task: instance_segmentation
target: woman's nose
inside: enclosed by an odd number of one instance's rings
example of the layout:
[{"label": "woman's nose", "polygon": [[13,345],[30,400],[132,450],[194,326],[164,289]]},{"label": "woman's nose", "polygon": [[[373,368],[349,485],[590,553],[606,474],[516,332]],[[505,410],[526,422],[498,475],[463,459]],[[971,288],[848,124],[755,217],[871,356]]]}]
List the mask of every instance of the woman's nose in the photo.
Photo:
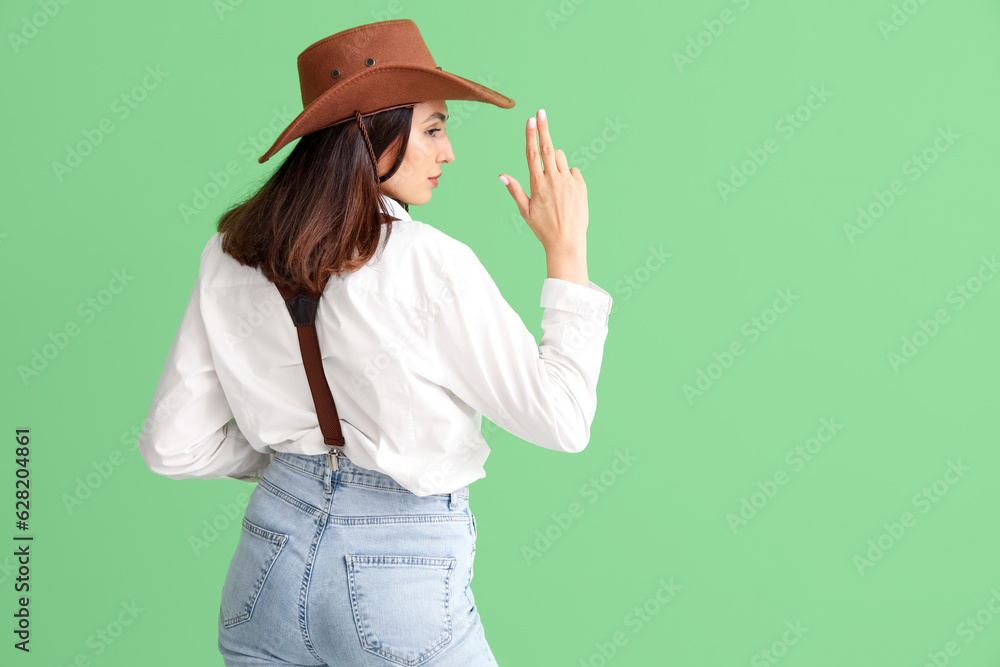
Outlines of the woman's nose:
[{"label": "woman's nose", "polygon": [[443,162],[449,163],[455,161],[455,156],[450,141],[447,141],[441,157]]}]

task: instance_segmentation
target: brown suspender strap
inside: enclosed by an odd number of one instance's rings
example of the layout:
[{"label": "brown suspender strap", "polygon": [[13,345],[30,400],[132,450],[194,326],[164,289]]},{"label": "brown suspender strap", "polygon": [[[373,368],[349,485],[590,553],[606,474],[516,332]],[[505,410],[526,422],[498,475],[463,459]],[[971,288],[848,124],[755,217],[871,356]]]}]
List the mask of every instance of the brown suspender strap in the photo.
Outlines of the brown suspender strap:
[{"label": "brown suspender strap", "polygon": [[[334,447],[344,447],[344,440],[336,407],[324,372],[315,323],[315,318],[321,294],[305,294],[288,285],[276,285],[283,296],[288,311],[297,330],[299,344],[308,381],[311,391],[325,444]],[[343,450],[330,450],[339,454]]]}]

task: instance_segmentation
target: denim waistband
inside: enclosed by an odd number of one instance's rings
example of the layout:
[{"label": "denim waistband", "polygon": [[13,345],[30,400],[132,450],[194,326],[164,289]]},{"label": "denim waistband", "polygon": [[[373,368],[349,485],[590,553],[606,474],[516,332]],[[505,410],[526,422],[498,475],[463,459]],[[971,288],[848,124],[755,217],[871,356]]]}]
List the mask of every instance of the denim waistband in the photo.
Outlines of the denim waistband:
[{"label": "denim waistband", "polygon": [[[280,459],[285,463],[312,475],[322,478],[330,471],[332,482],[354,483],[371,487],[377,487],[400,491],[411,492],[390,476],[384,473],[357,465],[345,456],[338,457],[338,470],[329,470],[328,454],[309,455],[284,452],[275,452],[275,458]],[[468,499],[469,490],[467,485],[450,493],[432,494],[446,496],[451,495]]]}]

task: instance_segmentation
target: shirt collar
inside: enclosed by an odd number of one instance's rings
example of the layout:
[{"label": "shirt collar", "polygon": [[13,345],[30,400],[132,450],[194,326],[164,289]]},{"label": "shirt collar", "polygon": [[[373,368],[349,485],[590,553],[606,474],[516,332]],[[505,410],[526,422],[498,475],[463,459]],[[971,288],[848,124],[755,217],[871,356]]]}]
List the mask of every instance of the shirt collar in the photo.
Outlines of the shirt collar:
[{"label": "shirt collar", "polygon": [[412,219],[408,212],[403,207],[401,204],[391,197],[381,192],[379,196],[383,204],[383,210],[388,211],[390,215],[405,221],[411,221]]}]

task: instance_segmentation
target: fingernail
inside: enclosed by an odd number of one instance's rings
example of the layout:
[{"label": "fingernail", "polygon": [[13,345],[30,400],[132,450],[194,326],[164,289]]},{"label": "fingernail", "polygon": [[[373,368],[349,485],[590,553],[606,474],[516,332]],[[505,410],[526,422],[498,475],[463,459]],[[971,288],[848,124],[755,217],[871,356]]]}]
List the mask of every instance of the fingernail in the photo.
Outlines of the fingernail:
[{"label": "fingernail", "polygon": [[544,121],[546,120],[546,114],[544,109],[540,109],[538,112],[538,116],[539,120]]},{"label": "fingernail", "polygon": [[508,185],[509,181],[505,176],[501,175],[500,174],[499,179],[504,185]]},{"label": "fingernail", "polygon": [[528,121],[528,127],[531,128],[535,128],[536,126],[536,119],[535,117],[531,117]]}]

